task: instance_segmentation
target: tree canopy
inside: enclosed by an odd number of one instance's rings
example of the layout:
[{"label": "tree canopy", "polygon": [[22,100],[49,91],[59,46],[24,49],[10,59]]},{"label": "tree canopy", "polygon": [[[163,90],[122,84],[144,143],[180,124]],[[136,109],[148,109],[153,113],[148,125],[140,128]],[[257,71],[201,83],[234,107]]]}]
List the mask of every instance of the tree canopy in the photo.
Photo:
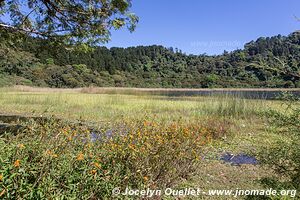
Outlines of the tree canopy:
[{"label": "tree canopy", "polygon": [[187,55],[176,49],[155,45],[124,48],[116,48],[97,47],[92,51],[70,51],[66,48],[56,47],[47,40],[33,37],[28,37],[17,44],[14,37],[12,46],[7,39],[0,38],[0,85],[18,84],[48,87],[69,87],[102,86],[145,87],[187,88],[240,87],[267,87],[271,88],[280,87],[300,87],[300,33],[296,32],[286,36],[278,36],[262,38],[246,43],[244,49],[227,52],[221,55],[210,56],[206,55]]},{"label": "tree canopy", "polygon": [[[108,41],[110,37],[110,33],[111,29],[119,29],[126,26],[130,32],[134,30],[138,21],[138,17],[133,13],[130,12],[131,4],[131,0],[24,0],[0,0],[0,28],[21,32],[34,36],[38,36],[43,38],[52,39],[69,44],[81,44],[96,45],[100,43]],[[5,18],[9,18],[9,20],[4,20]]]}]

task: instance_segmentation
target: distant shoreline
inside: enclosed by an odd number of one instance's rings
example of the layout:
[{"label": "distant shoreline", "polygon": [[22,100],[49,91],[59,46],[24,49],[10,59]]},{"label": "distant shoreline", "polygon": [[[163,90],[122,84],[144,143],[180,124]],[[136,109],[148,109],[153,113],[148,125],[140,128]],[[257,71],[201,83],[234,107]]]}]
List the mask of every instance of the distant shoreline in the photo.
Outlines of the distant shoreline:
[{"label": "distant shoreline", "polygon": [[18,85],[15,85],[17,86],[8,87],[4,87],[0,89],[0,91],[10,91],[10,89],[13,93],[15,91],[26,92],[74,92],[89,93],[93,93],[114,92],[112,91],[121,92],[156,92],[198,92],[196,91],[203,92],[224,91],[224,92],[239,91],[255,91],[278,92],[282,91],[295,92],[300,92],[300,88],[138,88],[132,87],[134,88],[126,87],[93,87],[71,88],[58,88],[36,87]]}]

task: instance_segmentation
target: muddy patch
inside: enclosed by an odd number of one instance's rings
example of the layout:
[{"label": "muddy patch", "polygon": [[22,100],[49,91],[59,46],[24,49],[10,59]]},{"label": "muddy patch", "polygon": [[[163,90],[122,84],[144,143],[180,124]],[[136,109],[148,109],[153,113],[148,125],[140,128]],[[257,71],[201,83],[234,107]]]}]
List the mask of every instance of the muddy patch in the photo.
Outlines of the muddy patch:
[{"label": "muddy patch", "polygon": [[24,124],[25,123],[31,120],[37,121],[40,122],[45,122],[49,120],[49,119],[45,117],[29,116],[18,115],[4,114],[0,114],[0,134],[6,133],[10,133],[15,135],[17,134],[26,128]]},{"label": "muddy patch", "polygon": [[30,116],[16,115],[4,114],[0,114],[0,121],[1,123],[5,123],[9,124],[16,123],[27,122],[31,120],[38,121],[45,121],[49,120],[48,118],[41,116]]},{"label": "muddy patch", "polygon": [[11,133],[15,133],[15,134],[23,130],[25,127],[21,125],[17,124],[16,124],[0,123],[0,134],[3,133],[7,132]]}]

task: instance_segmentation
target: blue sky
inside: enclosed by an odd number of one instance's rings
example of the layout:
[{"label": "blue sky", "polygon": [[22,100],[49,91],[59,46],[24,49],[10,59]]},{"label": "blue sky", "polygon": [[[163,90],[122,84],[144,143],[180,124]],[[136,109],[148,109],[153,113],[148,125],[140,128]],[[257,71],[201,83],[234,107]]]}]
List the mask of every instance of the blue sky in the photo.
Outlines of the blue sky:
[{"label": "blue sky", "polygon": [[134,33],[124,30],[113,31],[111,41],[106,46],[111,47],[113,46],[122,47],[159,44],[167,47],[176,47],[189,54],[199,54],[206,53],[210,55],[215,54],[220,54],[225,50],[230,51],[239,48],[243,48],[244,43],[257,39],[259,37],[273,36],[278,34],[287,35],[296,30],[300,30],[300,22],[295,19],[294,15],[300,17],[300,0],[192,0],[132,0],[133,5],[132,10],[140,17],[140,21],[136,30]]},{"label": "blue sky", "polygon": [[[140,21],[135,32],[131,33],[125,29],[112,31],[111,41],[104,45],[108,47],[125,47],[143,45],[160,45],[177,48],[188,54],[194,54],[196,55],[205,53],[209,55],[220,54],[225,50],[230,51],[243,47],[245,43],[260,37],[266,37],[280,34],[287,35],[297,30],[300,30],[300,23],[294,16],[300,17],[300,0],[132,0],[132,11],[139,16]],[[7,16],[3,16],[6,20]]]}]

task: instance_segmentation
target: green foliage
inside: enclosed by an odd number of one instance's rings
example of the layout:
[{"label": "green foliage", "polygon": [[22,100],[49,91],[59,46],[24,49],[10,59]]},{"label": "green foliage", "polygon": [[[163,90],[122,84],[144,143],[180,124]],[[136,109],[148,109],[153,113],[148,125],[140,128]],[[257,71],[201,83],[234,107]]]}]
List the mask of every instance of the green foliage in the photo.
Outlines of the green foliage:
[{"label": "green foliage", "polygon": [[53,65],[54,64],[54,60],[52,58],[48,58],[47,60],[46,58],[46,63],[49,65]]},{"label": "green foliage", "polygon": [[6,23],[1,21],[0,28],[35,36],[51,39],[51,40],[59,43],[76,44],[83,44],[94,45],[100,42],[105,42],[109,40],[110,32],[111,28],[119,29],[125,26],[127,26],[130,31],[133,31],[138,21],[138,17],[129,11],[131,4],[131,0],[119,0],[89,1],[83,0],[77,1],[73,0],[69,1],[55,1],[33,0],[29,0],[21,2],[18,0],[5,0],[1,2],[0,9],[0,13],[5,13],[10,17],[10,21]]},{"label": "green foliage", "polygon": [[[263,163],[271,167],[278,174],[279,178],[274,178],[270,177],[263,179],[263,183],[269,187],[281,189],[293,189],[300,190],[299,184],[300,180],[300,117],[300,113],[299,100],[291,95],[285,94],[283,96],[285,100],[286,104],[284,104],[285,108],[285,112],[281,112],[273,110],[269,111],[267,115],[270,123],[277,133],[283,136],[277,141],[273,144],[271,148],[267,149],[260,153],[260,158]],[[299,192],[298,195],[299,198]]]},{"label": "green foliage", "polygon": [[215,85],[219,79],[220,78],[216,75],[214,74],[210,74],[206,76],[203,83],[203,86],[206,87],[210,88],[215,86]]},{"label": "green foliage", "polygon": [[7,76],[5,76],[1,74],[0,77],[0,87],[8,86],[12,85],[12,83],[11,79]]},{"label": "green foliage", "polygon": [[64,45],[54,43],[49,40],[28,37],[24,37],[22,44],[12,38],[8,40],[0,40],[0,72],[3,76],[12,75],[30,80],[34,86],[45,85],[51,87],[62,87],[105,86],[144,87],[194,88],[239,87],[268,87],[272,88],[279,87],[298,87],[300,80],[300,50],[299,45],[300,33],[293,33],[286,37],[278,36],[267,38],[261,38],[254,42],[247,43],[244,50],[238,50],[217,56],[198,55],[188,55],[156,45],[125,48],[117,48],[95,47],[91,52],[86,49],[80,52]]}]

